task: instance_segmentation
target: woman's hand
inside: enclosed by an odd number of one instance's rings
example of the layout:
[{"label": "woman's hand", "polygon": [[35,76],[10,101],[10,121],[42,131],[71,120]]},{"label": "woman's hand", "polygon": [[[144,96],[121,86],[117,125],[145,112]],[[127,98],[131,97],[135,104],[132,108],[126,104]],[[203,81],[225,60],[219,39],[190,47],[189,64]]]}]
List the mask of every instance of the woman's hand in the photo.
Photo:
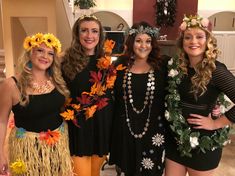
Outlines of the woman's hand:
[{"label": "woman's hand", "polygon": [[216,129],[215,120],[214,121],[211,117],[211,115],[210,113],[208,117],[206,117],[201,115],[195,114],[190,114],[190,116],[187,120],[189,124],[197,125],[192,128],[198,129],[213,130],[215,130]]},{"label": "woman's hand", "polygon": [[8,175],[8,166],[7,161],[4,156],[1,156],[0,159],[0,175]]}]

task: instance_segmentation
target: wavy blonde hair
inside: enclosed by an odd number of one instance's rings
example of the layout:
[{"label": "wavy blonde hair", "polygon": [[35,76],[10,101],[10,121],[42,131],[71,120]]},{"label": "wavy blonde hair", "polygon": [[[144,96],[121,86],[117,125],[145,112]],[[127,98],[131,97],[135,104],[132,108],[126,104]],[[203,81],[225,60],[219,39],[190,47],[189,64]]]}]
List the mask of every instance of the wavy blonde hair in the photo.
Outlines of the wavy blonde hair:
[{"label": "wavy blonde hair", "polygon": [[[32,50],[28,51],[24,51],[23,55],[20,57],[18,67],[19,81],[18,79],[17,85],[21,94],[20,103],[22,106],[26,106],[29,102],[29,96],[27,93],[27,88],[31,87],[32,76],[31,69],[30,67],[29,69],[28,63],[30,62],[32,53]],[[48,75],[52,78],[52,81],[58,91],[67,98],[69,97],[70,93],[66,86],[66,84],[62,76],[61,69],[60,64],[61,66],[60,60],[55,51],[55,55],[51,66],[47,70]]]},{"label": "wavy blonde hair", "polygon": [[[208,83],[209,83],[212,77],[212,73],[216,68],[215,62],[220,53],[220,52],[217,46],[217,41],[215,37],[213,36],[211,32],[206,29],[200,28],[202,30],[206,33],[206,39],[207,37],[206,44],[206,49],[204,53],[203,59],[194,67],[195,71],[195,74],[191,79],[192,84],[191,91],[194,95],[195,99],[196,98],[202,95],[206,92]],[[183,31],[178,39],[178,46],[179,52],[178,54],[180,63],[180,67],[184,74],[186,75],[188,74],[188,70],[189,60],[187,53],[184,51],[183,46],[183,41],[184,33]]]}]

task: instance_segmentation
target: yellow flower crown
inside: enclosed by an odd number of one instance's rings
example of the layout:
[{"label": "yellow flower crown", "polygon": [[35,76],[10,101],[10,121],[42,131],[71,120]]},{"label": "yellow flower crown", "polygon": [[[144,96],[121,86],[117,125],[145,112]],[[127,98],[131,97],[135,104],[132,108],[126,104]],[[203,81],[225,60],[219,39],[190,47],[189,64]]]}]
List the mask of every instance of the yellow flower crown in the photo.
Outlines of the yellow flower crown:
[{"label": "yellow flower crown", "polygon": [[37,47],[42,43],[44,43],[48,46],[46,47],[54,48],[58,54],[59,53],[61,52],[61,44],[60,42],[53,34],[49,33],[45,34],[41,33],[37,33],[37,34],[30,36],[26,37],[24,41],[23,47],[28,51],[32,49],[33,47]]},{"label": "yellow flower crown", "polygon": [[210,23],[208,19],[207,18],[203,18],[197,15],[193,16],[193,15],[188,16],[184,15],[183,21],[180,26],[180,28],[179,26],[180,31],[185,31],[187,28],[198,27],[210,30],[211,29],[208,29]]}]

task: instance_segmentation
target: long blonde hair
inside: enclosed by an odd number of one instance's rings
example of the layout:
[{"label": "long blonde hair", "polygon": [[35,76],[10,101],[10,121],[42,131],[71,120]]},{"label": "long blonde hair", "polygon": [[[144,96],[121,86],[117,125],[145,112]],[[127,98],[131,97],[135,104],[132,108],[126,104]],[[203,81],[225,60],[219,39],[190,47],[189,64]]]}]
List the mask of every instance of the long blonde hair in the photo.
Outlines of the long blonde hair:
[{"label": "long blonde hair", "polygon": [[[29,96],[27,93],[27,88],[31,87],[30,84],[33,78],[32,77],[31,69],[29,65],[32,53],[32,50],[28,50],[30,51],[24,51],[23,55],[20,57],[18,67],[19,81],[18,79],[17,85],[19,89],[21,95],[20,99],[20,103],[22,106],[26,106],[29,102]],[[52,81],[58,91],[67,98],[69,97],[70,93],[66,86],[66,84],[62,76],[61,69],[60,65],[61,65],[60,61],[56,52],[55,51],[55,56],[54,56],[52,65],[47,70],[48,75],[52,78]]]},{"label": "long blonde hair", "polygon": [[[194,95],[195,98],[202,95],[206,92],[207,88],[206,86],[207,86],[210,81],[211,80],[213,71],[216,69],[215,62],[220,52],[217,46],[217,41],[215,37],[213,36],[211,32],[206,29],[202,28],[199,28],[204,31],[205,31],[207,40],[206,49],[204,53],[203,59],[194,67],[195,71],[195,74],[191,79],[192,84],[191,91]],[[189,59],[183,48],[183,42],[184,32],[182,32],[178,40],[179,55],[180,65],[181,70],[183,71],[186,76],[188,72]]]}]

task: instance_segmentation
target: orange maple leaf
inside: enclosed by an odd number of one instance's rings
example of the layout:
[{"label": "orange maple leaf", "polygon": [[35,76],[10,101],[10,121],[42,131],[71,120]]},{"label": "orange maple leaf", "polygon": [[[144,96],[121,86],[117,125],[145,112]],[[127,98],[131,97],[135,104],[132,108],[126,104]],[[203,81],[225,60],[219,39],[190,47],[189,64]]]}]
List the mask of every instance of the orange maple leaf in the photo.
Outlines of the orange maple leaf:
[{"label": "orange maple leaf", "polygon": [[72,108],[74,108],[76,111],[80,111],[81,107],[81,105],[79,104],[71,104]]},{"label": "orange maple leaf", "polygon": [[112,49],[113,49],[115,45],[115,41],[107,39],[106,41],[105,39],[104,45],[104,49],[105,53],[111,54],[112,53]]},{"label": "orange maple leaf", "polygon": [[116,70],[124,70],[126,67],[121,64],[119,64],[116,68]]},{"label": "orange maple leaf", "polygon": [[99,96],[101,96],[105,94],[106,87],[101,85],[100,83],[96,83],[92,85],[94,86],[91,87],[91,89],[90,95],[95,95],[95,94]]},{"label": "orange maple leaf", "polygon": [[74,110],[67,109],[67,111],[65,111],[62,113],[59,114],[66,120],[73,120],[75,118],[74,115]]},{"label": "orange maple leaf", "polygon": [[93,106],[86,108],[85,115],[86,119],[88,119],[92,117],[94,116],[92,115],[96,112],[97,106],[98,105],[93,105]]},{"label": "orange maple leaf", "polygon": [[116,78],[116,75],[112,76],[107,77],[106,82],[106,87],[110,89],[111,88],[113,88]]}]

